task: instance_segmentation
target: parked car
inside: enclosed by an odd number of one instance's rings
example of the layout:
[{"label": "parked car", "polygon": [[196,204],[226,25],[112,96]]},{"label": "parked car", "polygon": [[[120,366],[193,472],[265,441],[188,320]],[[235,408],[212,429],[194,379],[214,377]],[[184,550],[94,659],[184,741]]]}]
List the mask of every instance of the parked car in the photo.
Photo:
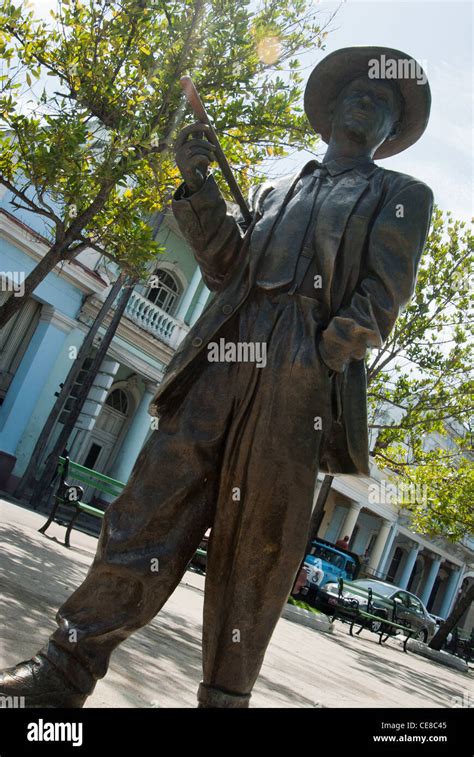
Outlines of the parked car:
[{"label": "parked car", "polygon": [[312,541],[311,549],[305,558],[304,564],[307,574],[306,586],[300,592],[302,596],[306,596],[305,601],[312,604],[320,587],[330,582],[336,581],[341,577],[345,580],[355,580],[360,572],[360,561],[359,556],[332,543],[323,539],[318,538]]},{"label": "parked car", "polygon": [[372,590],[372,614],[377,615],[381,618],[380,622],[373,621],[373,630],[379,630],[383,623],[383,619],[393,620],[401,624],[406,624],[417,631],[415,638],[428,643],[436,631],[436,623],[418,597],[407,591],[391,584],[372,579],[361,579],[348,583],[344,582],[342,595],[339,599],[339,585],[335,582],[329,583],[320,588],[317,594],[315,606],[323,612],[332,615],[337,611],[337,615],[351,620],[357,609],[366,611],[369,601],[369,590]]}]

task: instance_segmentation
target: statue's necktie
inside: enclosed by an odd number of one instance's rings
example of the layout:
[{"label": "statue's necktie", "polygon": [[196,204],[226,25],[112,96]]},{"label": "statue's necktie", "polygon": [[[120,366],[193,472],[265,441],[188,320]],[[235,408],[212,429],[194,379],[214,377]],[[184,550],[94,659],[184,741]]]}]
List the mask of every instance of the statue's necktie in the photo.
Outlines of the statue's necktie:
[{"label": "statue's necktie", "polygon": [[328,172],[323,166],[319,166],[311,175],[303,177],[298,182],[285,210],[275,227],[263,258],[260,262],[256,279],[257,286],[267,289],[281,288],[286,285],[293,285],[290,291],[294,291],[294,279],[300,253],[306,255],[313,253],[311,239],[313,228],[316,202],[321,184]]},{"label": "statue's necktie", "polygon": [[305,234],[298,259],[295,273],[290,291],[292,293],[298,290],[301,286],[315,253],[314,238],[314,234],[317,215],[316,210],[316,206],[322,183],[328,173],[327,168],[320,164],[317,169],[313,172],[309,189],[309,193],[313,195],[313,200],[310,214],[309,215]]}]

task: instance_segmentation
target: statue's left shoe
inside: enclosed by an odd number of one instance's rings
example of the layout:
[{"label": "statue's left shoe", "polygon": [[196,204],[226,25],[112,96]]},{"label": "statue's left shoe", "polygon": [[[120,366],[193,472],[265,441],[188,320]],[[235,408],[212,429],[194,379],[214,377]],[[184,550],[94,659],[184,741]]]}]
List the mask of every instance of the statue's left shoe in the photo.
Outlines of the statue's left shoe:
[{"label": "statue's left shoe", "polygon": [[27,708],[82,708],[88,696],[78,691],[43,654],[38,654],[30,660],[22,662],[11,668],[0,671],[0,695],[3,699],[4,707],[9,707],[9,699],[12,706],[17,706],[18,698],[23,698],[23,705]]}]

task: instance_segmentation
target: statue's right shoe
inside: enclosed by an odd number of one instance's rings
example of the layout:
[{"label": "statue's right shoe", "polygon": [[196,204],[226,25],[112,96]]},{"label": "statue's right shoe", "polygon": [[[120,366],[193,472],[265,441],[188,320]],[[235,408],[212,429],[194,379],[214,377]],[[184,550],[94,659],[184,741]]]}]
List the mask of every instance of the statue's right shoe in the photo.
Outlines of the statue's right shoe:
[{"label": "statue's right shoe", "polygon": [[80,692],[71,685],[54,665],[43,655],[38,654],[30,660],[22,662],[11,668],[0,671],[0,697],[24,697],[24,706],[28,708],[82,708],[88,696]]}]

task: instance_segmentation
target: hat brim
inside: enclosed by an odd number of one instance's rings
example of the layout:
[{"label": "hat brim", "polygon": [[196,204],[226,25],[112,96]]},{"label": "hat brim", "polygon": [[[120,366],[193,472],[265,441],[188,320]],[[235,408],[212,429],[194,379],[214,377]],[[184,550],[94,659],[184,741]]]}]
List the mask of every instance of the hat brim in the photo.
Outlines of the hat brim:
[{"label": "hat brim", "polygon": [[[386,158],[405,150],[420,138],[427,126],[431,104],[431,93],[426,76],[421,66],[410,56],[398,50],[384,47],[364,46],[339,49],[328,55],[315,67],[308,80],[304,97],[305,112],[312,127],[320,135],[324,142],[329,143],[332,127],[332,115],[331,106],[343,88],[353,80],[360,77],[366,77],[370,80],[369,71],[374,70],[374,60],[385,61],[395,60],[396,62],[387,73],[386,80],[397,84],[405,102],[398,135],[395,138],[380,145],[373,158]],[[416,76],[398,74],[416,71]],[[400,65],[397,61],[407,61]]]}]

